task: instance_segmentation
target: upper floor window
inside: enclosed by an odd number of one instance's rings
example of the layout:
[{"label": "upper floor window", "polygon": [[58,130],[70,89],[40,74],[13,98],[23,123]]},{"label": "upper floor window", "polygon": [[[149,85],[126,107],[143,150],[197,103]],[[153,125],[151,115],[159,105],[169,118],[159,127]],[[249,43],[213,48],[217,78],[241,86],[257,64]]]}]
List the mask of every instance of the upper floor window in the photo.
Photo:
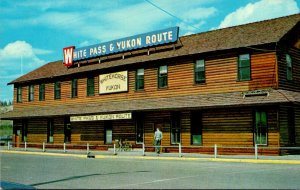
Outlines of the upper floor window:
[{"label": "upper floor window", "polygon": [[20,102],[22,102],[22,87],[20,86],[18,87],[17,88],[17,100],[18,104]]},{"label": "upper floor window", "polygon": [[287,53],[285,57],[286,59],[286,68],[287,76],[287,80],[291,80],[293,79],[292,66],[292,60],[290,55],[288,54]]},{"label": "upper floor window", "polygon": [[54,99],[60,99],[61,97],[61,85],[60,81],[56,81],[58,82],[55,82],[54,87]]},{"label": "upper floor window", "polygon": [[201,83],[205,82],[205,62],[202,58],[202,60],[197,60],[195,64],[194,70],[195,74],[194,72],[194,77],[195,83]]},{"label": "upper floor window", "polygon": [[168,86],[168,72],[167,65],[163,65],[165,66],[160,66],[158,72],[158,88],[163,88]]},{"label": "upper floor window", "polygon": [[72,79],[71,84],[71,96],[72,98],[77,97],[78,93],[78,80],[76,79]]},{"label": "upper floor window", "polygon": [[29,102],[34,100],[34,85],[29,85],[28,88],[28,100]]},{"label": "upper floor window", "polygon": [[39,101],[44,101],[45,99],[45,84],[43,83],[44,84],[40,84],[39,87]]},{"label": "upper floor window", "polygon": [[144,89],[144,69],[137,69],[136,74],[136,90],[140,90]]},{"label": "upper floor window", "polygon": [[239,55],[238,64],[238,80],[241,81],[250,80],[251,78],[251,72],[250,55],[248,54],[241,54],[243,55]]},{"label": "upper floor window", "polygon": [[91,78],[87,78],[87,96],[94,96],[94,77],[89,77]]}]

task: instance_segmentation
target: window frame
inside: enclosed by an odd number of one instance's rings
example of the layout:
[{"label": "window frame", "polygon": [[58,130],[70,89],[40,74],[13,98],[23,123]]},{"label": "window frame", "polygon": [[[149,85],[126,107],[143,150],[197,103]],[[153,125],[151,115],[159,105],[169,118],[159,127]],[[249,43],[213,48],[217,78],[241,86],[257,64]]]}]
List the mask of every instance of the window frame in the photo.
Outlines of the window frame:
[{"label": "window frame", "polygon": [[[144,90],[144,72],[145,72],[144,68],[140,68],[136,70],[135,83],[135,90],[137,91]],[[140,72],[142,69],[142,74],[139,74],[139,70]]]},{"label": "window frame", "polygon": [[56,81],[54,84],[54,99],[57,100],[61,99],[61,82],[60,81]]},{"label": "window frame", "polygon": [[78,79],[72,79],[71,82],[71,98],[77,98],[78,96]]},{"label": "window frame", "polygon": [[[206,80],[205,71],[206,73],[205,68],[205,60],[203,59],[199,59],[195,61],[194,66],[194,83],[197,84],[205,83]],[[197,64],[203,64],[203,66],[201,67],[197,67]],[[199,76],[199,75],[201,72],[203,76],[201,79]]]},{"label": "window frame", "polygon": [[[239,54],[238,59],[237,68],[238,66],[237,72],[238,70],[237,76],[238,74],[237,78],[238,76],[238,81],[247,81],[251,80],[251,55],[249,54]],[[248,56],[247,62],[247,66],[242,66],[243,61],[245,61],[245,59],[240,58],[244,56]],[[249,77],[247,78],[242,77],[241,71],[242,72],[246,70],[249,75]]]},{"label": "window frame", "polygon": [[87,80],[87,96],[94,96],[95,94],[95,81],[94,77],[88,77]]},{"label": "window frame", "polygon": [[32,84],[28,86],[28,102],[30,102],[34,101],[34,85]]},{"label": "window frame", "polygon": [[292,58],[290,54],[286,53],[285,55],[286,67],[286,79],[290,81],[293,80],[293,63]]},{"label": "window frame", "polygon": [[[158,71],[158,79],[157,81],[159,90],[160,89],[167,88],[168,86],[168,66],[166,65],[161,65],[163,66],[159,66]],[[166,72],[163,73],[162,70],[163,67],[166,67]]]},{"label": "window frame", "polygon": [[43,83],[39,85],[39,101],[44,101],[45,99],[45,83]]},{"label": "window frame", "polygon": [[17,89],[17,96],[16,101],[17,103],[21,103],[22,101],[22,86],[18,86]]}]

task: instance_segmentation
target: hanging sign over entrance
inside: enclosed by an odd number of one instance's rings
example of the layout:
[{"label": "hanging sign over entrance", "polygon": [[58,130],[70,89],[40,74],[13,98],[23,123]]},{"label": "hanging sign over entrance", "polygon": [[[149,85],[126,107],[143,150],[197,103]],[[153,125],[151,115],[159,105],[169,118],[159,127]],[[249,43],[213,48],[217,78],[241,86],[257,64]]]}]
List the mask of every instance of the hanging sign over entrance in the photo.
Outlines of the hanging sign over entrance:
[{"label": "hanging sign over entrance", "polygon": [[[142,48],[154,46],[175,42],[178,40],[179,27],[172,27],[166,29],[145,33],[120,39],[102,43],[76,49],[72,46],[63,49],[64,57],[64,65],[69,66],[73,61],[77,61],[111,54],[122,52],[129,51]],[[73,55],[69,52],[73,51]]]},{"label": "hanging sign over entrance", "polygon": [[104,120],[115,120],[128,119],[132,119],[132,113],[128,112],[130,113],[126,113],[110,114],[93,115],[79,116],[71,116],[70,119],[71,122],[87,121]]}]

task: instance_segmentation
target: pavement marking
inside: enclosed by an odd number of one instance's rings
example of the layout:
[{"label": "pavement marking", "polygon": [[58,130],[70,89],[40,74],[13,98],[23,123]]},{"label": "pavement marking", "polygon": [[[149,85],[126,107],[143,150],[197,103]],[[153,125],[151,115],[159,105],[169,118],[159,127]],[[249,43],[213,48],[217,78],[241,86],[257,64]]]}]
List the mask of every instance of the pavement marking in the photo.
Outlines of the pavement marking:
[{"label": "pavement marking", "polygon": [[146,185],[144,184],[158,183],[168,181],[183,179],[189,178],[200,177],[197,175],[193,175],[195,176],[187,176],[172,178],[168,178],[155,180],[142,182],[141,183],[137,183],[125,184],[117,186],[113,186],[112,188],[121,188],[131,186]]},{"label": "pavement marking", "polygon": [[[192,161],[206,161],[221,162],[225,162],[246,163],[267,164],[292,164],[296,165],[300,164],[300,160],[278,160],[256,159],[241,159],[235,158],[237,159],[223,158],[203,158],[181,157],[176,157],[146,156],[127,156],[107,155],[95,155],[95,159],[134,159],[155,160],[178,160],[183,161],[181,160]],[[22,151],[4,150],[0,150],[0,153],[20,154],[33,155],[57,156],[68,157],[88,158],[87,157],[87,155],[83,154],[78,154],[60,153],[38,152]]]}]

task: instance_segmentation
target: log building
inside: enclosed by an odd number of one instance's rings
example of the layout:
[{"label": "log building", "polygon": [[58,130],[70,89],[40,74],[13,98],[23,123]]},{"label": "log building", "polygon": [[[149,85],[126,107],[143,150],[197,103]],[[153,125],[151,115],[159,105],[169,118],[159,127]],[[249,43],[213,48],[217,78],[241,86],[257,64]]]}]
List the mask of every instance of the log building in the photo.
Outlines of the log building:
[{"label": "log building", "polygon": [[[103,56],[96,56],[74,61],[73,65],[66,67],[63,60],[51,62],[10,82],[14,87],[13,111],[1,115],[1,119],[13,120],[14,140],[31,143],[56,143],[110,145],[116,139],[128,139],[134,147],[141,147],[143,142],[147,146],[152,146],[154,130],[159,127],[163,133],[162,147],[181,143],[185,152],[198,151],[197,147],[218,145],[219,146],[252,147],[256,145],[264,147],[283,147],[300,146],[300,14],[278,18],[180,37],[174,42],[108,54]],[[139,41],[129,42],[135,45]]]}]

